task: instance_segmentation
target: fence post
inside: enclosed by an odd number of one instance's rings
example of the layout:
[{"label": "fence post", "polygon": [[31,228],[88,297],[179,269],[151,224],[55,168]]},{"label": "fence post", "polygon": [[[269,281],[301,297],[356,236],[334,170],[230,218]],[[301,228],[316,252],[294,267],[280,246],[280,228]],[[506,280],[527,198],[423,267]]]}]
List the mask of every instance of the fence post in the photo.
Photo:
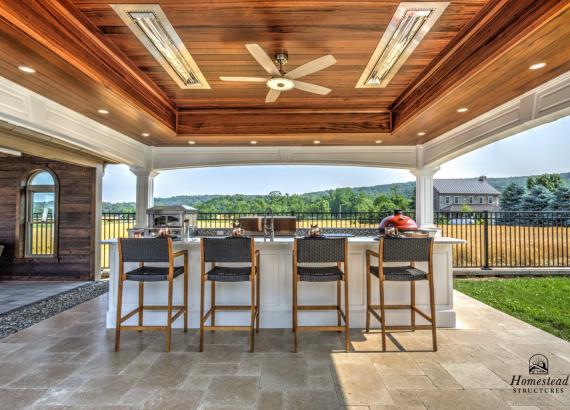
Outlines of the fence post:
[{"label": "fence post", "polygon": [[489,234],[488,230],[489,226],[489,211],[483,211],[484,215],[484,265],[482,269],[485,270],[489,270],[491,269],[489,265]]}]

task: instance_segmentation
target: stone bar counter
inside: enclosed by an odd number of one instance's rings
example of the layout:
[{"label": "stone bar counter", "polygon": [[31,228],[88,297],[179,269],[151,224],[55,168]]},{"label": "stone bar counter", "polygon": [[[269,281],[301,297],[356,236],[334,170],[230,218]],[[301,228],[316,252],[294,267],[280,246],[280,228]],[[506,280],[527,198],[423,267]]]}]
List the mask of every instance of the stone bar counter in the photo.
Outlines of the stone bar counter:
[{"label": "stone bar counter", "polygon": [[[260,326],[264,328],[290,328],[292,319],[292,263],[293,237],[276,237],[273,242],[259,238],[255,238],[255,248],[260,251],[260,275],[261,287]],[[435,295],[438,327],[455,327],[456,317],[453,307],[453,288],[452,245],[464,242],[455,238],[436,237],[434,245],[434,271]],[[365,254],[367,249],[378,251],[378,241],[371,237],[349,237],[349,287],[350,327],[362,329],[365,325],[366,297]],[[173,242],[174,251],[185,249],[189,251],[189,327],[199,328],[200,268],[200,237]],[[299,290],[299,304],[336,304],[336,283],[317,283],[301,282]],[[109,303],[107,314],[107,328],[114,328],[116,317],[118,263],[119,263],[117,240],[102,241],[110,246],[110,280]],[[217,283],[216,302],[220,304],[250,304],[249,282]],[[385,288],[387,304],[409,304],[410,297],[409,282],[387,282]],[[144,290],[145,304],[167,304],[167,282],[146,282]],[[336,325],[336,312],[307,311],[300,313],[300,325]],[[250,312],[221,312],[216,313],[216,323],[220,325],[249,325]],[[138,306],[138,283],[127,281],[124,288],[123,301],[123,312],[128,312]],[[427,280],[416,283],[416,295],[417,307],[429,313]],[[387,312],[387,323],[398,325],[409,324],[410,316],[409,310]],[[144,320],[145,325],[164,325],[166,316],[164,312],[145,311]],[[174,305],[182,304],[183,296],[182,275],[174,280]],[[378,304],[378,279],[372,277],[372,304]],[[183,321],[182,316],[172,325],[176,328],[182,327]],[[207,282],[205,307],[209,306],[209,284]],[[126,271],[136,268],[137,264],[128,262],[125,266]],[[126,324],[136,324],[136,315],[126,322]],[[426,263],[417,263],[418,268],[427,270]],[[375,328],[380,325],[372,317],[371,326]],[[417,314],[417,325],[426,323]],[[175,264],[182,265],[182,258],[177,258]],[[373,257],[372,264],[377,263]]]}]

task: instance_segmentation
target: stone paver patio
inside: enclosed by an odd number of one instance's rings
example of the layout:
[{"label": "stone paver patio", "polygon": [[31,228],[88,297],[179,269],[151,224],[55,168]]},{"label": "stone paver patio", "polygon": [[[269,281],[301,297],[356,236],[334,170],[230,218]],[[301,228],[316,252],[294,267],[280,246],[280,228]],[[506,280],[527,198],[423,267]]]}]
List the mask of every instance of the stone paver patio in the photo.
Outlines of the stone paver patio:
[{"label": "stone paver patio", "polygon": [[439,329],[439,352],[426,351],[431,345],[429,331],[395,333],[390,340],[388,353],[380,353],[379,333],[352,332],[352,353],[342,353],[341,336],[335,333],[305,333],[301,335],[300,354],[290,353],[292,338],[290,330],[262,330],[256,340],[256,353],[247,353],[248,340],[245,333],[220,332],[207,334],[205,352],[197,353],[197,332],[193,330],[186,334],[176,329],[173,334],[173,352],[164,354],[164,335],[155,333],[124,332],[121,353],[113,353],[113,332],[105,329],[106,295],[64,312],[0,341],[0,409],[94,408],[287,409],[508,409],[564,409],[570,407],[570,393],[514,393],[509,383],[514,375],[528,375],[528,358],[539,352],[549,357],[551,375],[570,375],[570,344],[553,336],[456,292],[455,299],[459,322],[458,329]]}]

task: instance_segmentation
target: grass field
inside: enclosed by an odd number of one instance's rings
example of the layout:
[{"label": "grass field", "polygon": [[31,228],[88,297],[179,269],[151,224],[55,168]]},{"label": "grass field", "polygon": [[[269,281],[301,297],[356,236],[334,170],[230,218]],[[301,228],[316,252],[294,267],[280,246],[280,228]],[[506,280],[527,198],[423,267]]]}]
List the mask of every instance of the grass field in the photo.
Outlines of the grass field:
[{"label": "grass field", "polygon": [[570,277],[547,277],[545,278],[521,278],[499,279],[455,279],[454,284],[455,289],[508,314],[570,342]]}]

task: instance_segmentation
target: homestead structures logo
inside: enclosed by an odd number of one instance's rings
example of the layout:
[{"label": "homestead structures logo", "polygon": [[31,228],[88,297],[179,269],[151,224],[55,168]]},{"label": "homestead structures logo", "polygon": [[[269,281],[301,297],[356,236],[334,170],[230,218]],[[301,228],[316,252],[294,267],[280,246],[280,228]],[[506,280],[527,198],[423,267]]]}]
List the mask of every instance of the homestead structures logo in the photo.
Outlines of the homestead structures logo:
[{"label": "homestead structures logo", "polygon": [[513,375],[510,385],[513,387],[513,392],[527,394],[535,393],[542,394],[564,393],[568,385],[569,379],[569,375],[561,375],[557,376],[549,375],[549,362],[547,356],[540,354],[534,354],[529,358],[528,365],[529,376],[517,375]]},{"label": "homestead structures logo", "polygon": [[548,375],[548,359],[544,355],[540,354],[536,354],[531,356],[529,360],[529,375]]}]

